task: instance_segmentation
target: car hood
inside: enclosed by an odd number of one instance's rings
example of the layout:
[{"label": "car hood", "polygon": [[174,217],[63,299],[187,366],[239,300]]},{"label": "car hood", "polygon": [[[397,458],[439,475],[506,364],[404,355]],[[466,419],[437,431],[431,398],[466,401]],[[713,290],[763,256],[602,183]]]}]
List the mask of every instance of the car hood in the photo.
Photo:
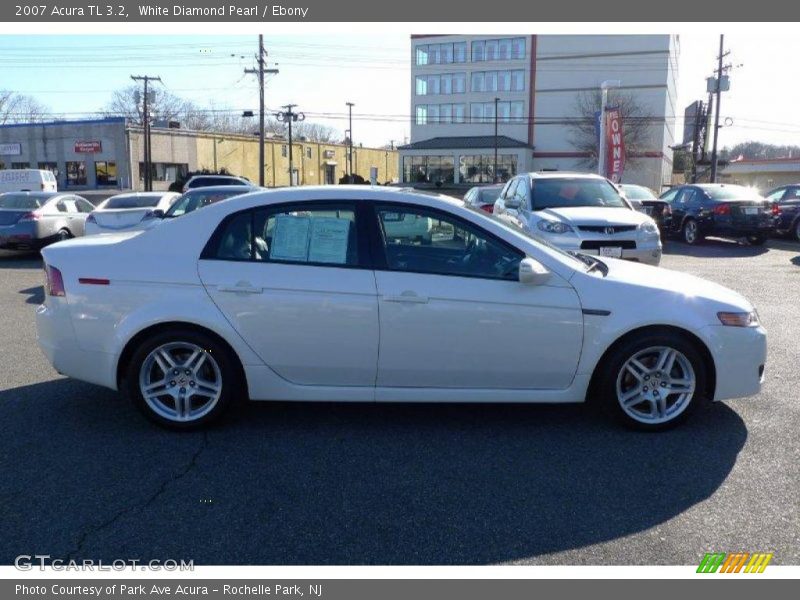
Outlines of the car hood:
[{"label": "car hood", "polygon": [[645,214],[627,208],[607,207],[565,207],[563,208],[550,208],[541,210],[534,213],[540,217],[572,224],[589,225],[633,225],[637,226],[650,219]]},{"label": "car hood", "polygon": [[728,310],[732,311],[749,312],[753,310],[753,305],[743,296],[735,291],[708,280],[681,272],[618,259],[609,259],[603,258],[603,262],[608,266],[608,274],[601,280],[612,293],[619,297],[623,294],[629,300],[639,303],[662,303],[680,299],[682,304],[696,302],[698,307],[701,303],[707,307],[711,302],[714,311]]}]

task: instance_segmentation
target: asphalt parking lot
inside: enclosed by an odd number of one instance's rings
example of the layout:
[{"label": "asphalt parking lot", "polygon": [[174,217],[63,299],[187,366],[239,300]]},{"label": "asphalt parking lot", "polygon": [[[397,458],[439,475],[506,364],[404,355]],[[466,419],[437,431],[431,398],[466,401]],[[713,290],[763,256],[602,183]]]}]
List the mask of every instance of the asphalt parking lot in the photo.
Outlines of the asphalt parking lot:
[{"label": "asphalt parking lot", "polygon": [[773,564],[800,564],[800,350],[800,244],[774,239],[761,249],[713,239],[697,249],[669,242],[663,266],[704,276],[742,292],[754,302],[769,333],[768,381],[759,397],[711,405],[683,427],[660,435],[624,431],[578,406],[465,405],[376,405],[255,403],[238,407],[223,423],[205,432],[175,434],[152,426],[115,392],[61,377],[48,364],[35,344],[34,308],[43,298],[41,264],[36,257],[0,257],[0,556],[0,564],[10,564],[18,554],[46,554],[60,558],[192,559],[197,564],[696,564],[706,551],[774,551]]}]

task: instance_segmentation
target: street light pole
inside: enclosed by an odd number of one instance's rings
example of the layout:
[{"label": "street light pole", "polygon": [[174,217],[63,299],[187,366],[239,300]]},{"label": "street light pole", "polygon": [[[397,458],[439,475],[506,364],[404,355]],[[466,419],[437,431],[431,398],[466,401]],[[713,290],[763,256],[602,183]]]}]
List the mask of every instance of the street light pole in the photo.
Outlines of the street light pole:
[{"label": "street light pole", "polygon": [[618,80],[606,80],[601,83],[601,99],[599,131],[598,164],[598,173],[604,177],[606,176],[606,170],[605,166],[606,160],[606,146],[605,142],[606,132],[606,113],[608,101],[608,90],[612,88],[618,88],[622,83]]},{"label": "street light pole", "polygon": [[289,187],[293,186],[293,157],[292,122],[303,121],[305,117],[304,113],[295,113],[292,109],[298,105],[294,104],[283,105],[285,111],[277,113],[274,117],[288,124],[288,147],[289,169]]},{"label": "street light pole", "polygon": [[494,101],[494,156],[493,179],[493,183],[498,183],[498,110],[499,98],[495,96]]},{"label": "street light pole", "polygon": [[355,103],[349,102],[345,102],[348,107],[349,115],[349,134],[348,169],[348,183],[353,184],[353,145],[352,122],[352,109]]}]

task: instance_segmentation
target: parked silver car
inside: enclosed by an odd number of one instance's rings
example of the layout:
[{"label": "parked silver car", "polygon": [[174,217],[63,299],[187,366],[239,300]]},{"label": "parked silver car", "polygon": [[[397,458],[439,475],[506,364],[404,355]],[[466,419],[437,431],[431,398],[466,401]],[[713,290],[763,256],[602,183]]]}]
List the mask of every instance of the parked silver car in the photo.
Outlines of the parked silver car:
[{"label": "parked silver car", "polygon": [[48,192],[9,192],[0,195],[0,249],[24,251],[37,250],[50,243],[84,235],[86,217],[95,207],[84,198],[70,193]]}]

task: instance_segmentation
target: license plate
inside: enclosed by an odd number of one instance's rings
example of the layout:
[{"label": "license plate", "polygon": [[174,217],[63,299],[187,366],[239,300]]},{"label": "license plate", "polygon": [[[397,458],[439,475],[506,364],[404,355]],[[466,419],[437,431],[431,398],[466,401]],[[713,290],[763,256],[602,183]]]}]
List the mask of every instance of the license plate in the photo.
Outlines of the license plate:
[{"label": "license plate", "polygon": [[755,215],[759,214],[760,211],[758,207],[744,207],[743,210],[745,215]]},{"label": "license plate", "polygon": [[618,246],[613,246],[609,247],[608,246],[604,247],[599,247],[599,256],[621,258],[622,254],[622,248]]}]

